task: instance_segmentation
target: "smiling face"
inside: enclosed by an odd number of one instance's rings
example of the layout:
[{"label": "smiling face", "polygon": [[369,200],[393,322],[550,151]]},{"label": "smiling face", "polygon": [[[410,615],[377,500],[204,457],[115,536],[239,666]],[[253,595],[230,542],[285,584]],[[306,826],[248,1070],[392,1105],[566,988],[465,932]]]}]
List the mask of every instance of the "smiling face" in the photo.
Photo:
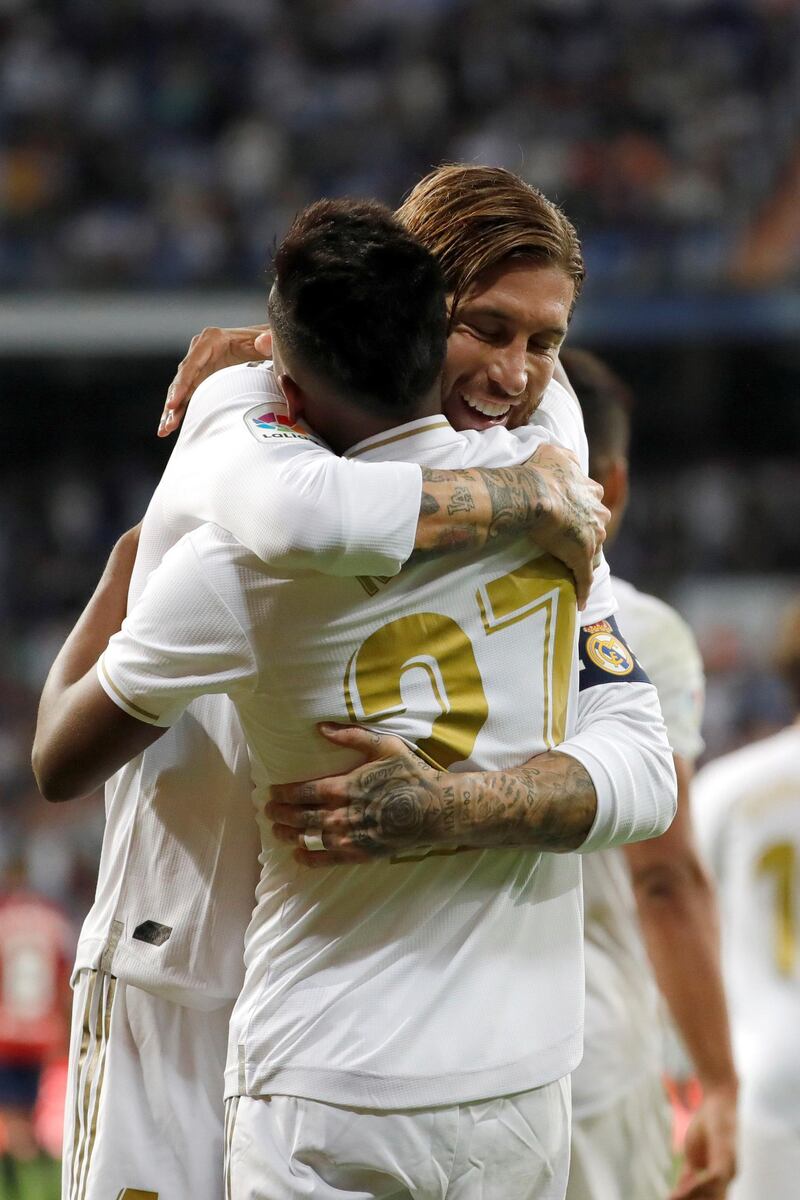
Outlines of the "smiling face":
[{"label": "smiling face", "polygon": [[481,430],[497,424],[507,424],[518,405],[535,409],[552,377],[558,351],[565,336],[575,293],[574,282],[562,269],[521,260],[504,263],[481,276],[460,301],[451,326],[442,383],[442,410],[455,428]]}]

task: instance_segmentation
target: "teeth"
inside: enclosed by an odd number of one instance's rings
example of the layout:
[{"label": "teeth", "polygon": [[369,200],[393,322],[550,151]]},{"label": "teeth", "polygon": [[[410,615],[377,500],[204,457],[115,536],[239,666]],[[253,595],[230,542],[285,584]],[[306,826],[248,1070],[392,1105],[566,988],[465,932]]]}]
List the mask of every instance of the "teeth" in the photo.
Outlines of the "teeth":
[{"label": "teeth", "polygon": [[496,403],[485,400],[481,400],[473,399],[463,396],[465,403],[470,407],[487,416],[495,418],[503,416],[507,414],[511,407],[511,403]]}]

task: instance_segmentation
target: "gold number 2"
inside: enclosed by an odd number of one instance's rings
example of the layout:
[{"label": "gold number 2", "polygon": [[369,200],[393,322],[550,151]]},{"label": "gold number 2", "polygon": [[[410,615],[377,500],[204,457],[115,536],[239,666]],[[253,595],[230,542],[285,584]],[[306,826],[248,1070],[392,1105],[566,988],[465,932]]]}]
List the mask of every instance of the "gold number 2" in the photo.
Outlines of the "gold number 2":
[{"label": "gold number 2", "polygon": [[773,874],[775,883],[775,915],[774,938],[775,955],[778,971],[787,976],[793,974],[797,956],[797,917],[795,905],[795,889],[797,862],[797,855],[794,845],[790,843],[776,843],[765,850],[756,861],[757,872]]},{"label": "gold number 2", "polygon": [[[406,713],[401,693],[401,678],[415,667],[426,672],[439,710],[429,737],[418,742],[418,750],[435,765],[444,769],[469,757],[488,715],[488,704],[472,642],[462,627],[450,617],[434,612],[421,612],[393,620],[372,633],[352,656],[345,672],[344,688],[349,717],[354,722],[376,722]],[[538,613],[544,613],[543,675],[544,709],[543,743],[549,747],[564,739],[576,616],[574,587],[568,569],[549,556],[540,556],[519,568],[478,588],[475,599],[487,637]]]}]

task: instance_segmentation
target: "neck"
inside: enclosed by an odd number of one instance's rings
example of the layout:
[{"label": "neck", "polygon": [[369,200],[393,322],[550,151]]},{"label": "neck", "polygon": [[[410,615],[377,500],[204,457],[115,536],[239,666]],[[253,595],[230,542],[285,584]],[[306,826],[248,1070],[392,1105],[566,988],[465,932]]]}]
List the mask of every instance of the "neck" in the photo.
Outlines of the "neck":
[{"label": "neck", "polygon": [[365,439],[378,435],[405,423],[441,413],[441,396],[440,383],[437,378],[435,386],[414,406],[413,410],[402,417],[391,415],[354,410],[349,406],[342,406],[335,418],[330,424],[330,428],[327,434],[321,429],[316,429],[336,453],[341,454]]}]

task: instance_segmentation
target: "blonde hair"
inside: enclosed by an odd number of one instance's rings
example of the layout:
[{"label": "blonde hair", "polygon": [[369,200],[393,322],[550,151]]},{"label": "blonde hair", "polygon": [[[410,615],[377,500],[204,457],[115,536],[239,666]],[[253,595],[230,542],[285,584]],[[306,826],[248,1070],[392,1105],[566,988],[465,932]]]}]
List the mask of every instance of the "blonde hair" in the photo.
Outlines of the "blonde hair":
[{"label": "blonde hair", "polygon": [[577,231],[564,213],[538,190],[504,168],[445,163],[427,175],[411,191],[395,214],[409,232],[415,235],[438,260],[443,271],[448,292],[453,296],[452,312],[459,300],[481,274],[507,259],[528,259],[537,265],[559,267],[574,283],[576,299],[584,281],[585,270]]}]

